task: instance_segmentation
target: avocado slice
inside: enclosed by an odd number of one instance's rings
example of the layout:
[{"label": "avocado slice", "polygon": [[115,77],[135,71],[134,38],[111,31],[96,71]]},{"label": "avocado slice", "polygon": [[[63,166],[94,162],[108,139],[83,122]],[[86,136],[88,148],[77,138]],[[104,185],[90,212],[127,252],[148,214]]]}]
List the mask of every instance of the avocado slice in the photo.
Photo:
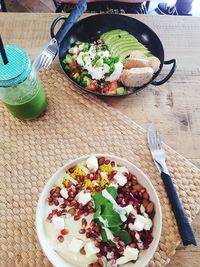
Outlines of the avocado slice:
[{"label": "avocado slice", "polygon": [[109,36],[112,36],[120,33],[121,32],[123,31],[120,29],[114,29],[116,30],[112,30],[108,32],[106,32],[100,36],[100,40],[101,38],[104,42]]},{"label": "avocado slice", "polygon": [[112,34],[106,36],[103,41],[106,43],[108,43],[115,39],[119,39],[117,40],[122,39],[123,39],[129,35],[129,33],[124,31],[121,32]]},{"label": "avocado slice", "polygon": [[128,42],[130,43],[125,42],[127,43],[121,42],[123,43],[116,44],[112,46],[110,46],[110,49],[112,53],[120,53],[118,52],[125,48],[129,48],[136,49],[141,47],[141,45],[139,43],[135,44],[137,43]]}]

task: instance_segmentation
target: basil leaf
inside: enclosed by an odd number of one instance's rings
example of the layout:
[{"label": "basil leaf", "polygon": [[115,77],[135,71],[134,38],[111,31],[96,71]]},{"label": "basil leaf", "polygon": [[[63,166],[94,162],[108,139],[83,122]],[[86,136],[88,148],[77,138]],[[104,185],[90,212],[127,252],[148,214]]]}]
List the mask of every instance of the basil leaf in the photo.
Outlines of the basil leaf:
[{"label": "basil leaf", "polygon": [[[100,206],[104,204],[106,205],[106,203],[110,203],[110,201],[103,197],[102,192],[97,192],[93,197],[93,198],[95,205],[95,209],[96,211],[99,207]],[[115,199],[117,198],[117,190],[116,188],[111,186],[112,187],[108,187],[108,188],[104,190],[107,190],[111,196]]]},{"label": "basil leaf", "polygon": [[122,224],[122,221],[118,213],[113,210],[113,205],[109,202],[104,206],[103,204],[102,208],[102,212],[101,215],[103,219],[108,221],[108,226],[111,227],[116,227]]}]

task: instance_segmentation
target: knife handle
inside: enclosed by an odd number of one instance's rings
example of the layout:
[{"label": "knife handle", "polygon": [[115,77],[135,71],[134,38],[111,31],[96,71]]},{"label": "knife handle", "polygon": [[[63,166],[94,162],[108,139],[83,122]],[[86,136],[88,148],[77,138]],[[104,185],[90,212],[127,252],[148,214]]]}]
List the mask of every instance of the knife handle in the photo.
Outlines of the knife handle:
[{"label": "knife handle", "polygon": [[167,174],[163,172],[161,172],[161,176],[167,193],[175,216],[179,231],[184,246],[192,244],[196,246],[197,245],[192,228],[188,219],[185,213],[182,205],[179,198],[175,188],[172,180],[170,176]]},{"label": "knife handle", "polygon": [[[61,43],[65,36],[78,19],[84,12],[87,8],[87,1],[85,0],[79,0],[79,2],[78,2],[70,13],[68,17],[60,16],[55,19],[52,23],[50,29],[51,37],[56,39],[59,45]],[[60,20],[65,20],[61,27],[56,34],[54,34],[54,30],[56,25]]]}]

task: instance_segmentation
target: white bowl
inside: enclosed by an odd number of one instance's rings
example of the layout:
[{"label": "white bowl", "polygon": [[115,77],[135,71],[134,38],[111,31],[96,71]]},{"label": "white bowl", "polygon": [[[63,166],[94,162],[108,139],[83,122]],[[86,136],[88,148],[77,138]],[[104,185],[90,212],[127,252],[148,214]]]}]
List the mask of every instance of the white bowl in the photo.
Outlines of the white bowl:
[{"label": "white bowl", "polygon": [[[138,260],[134,263],[129,263],[122,266],[129,267],[144,267],[148,264],[157,248],[160,238],[162,226],[162,216],[160,203],[156,192],[148,177],[139,169],[134,165],[128,161],[119,157],[111,155],[103,154],[93,154],[94,156],[99,157],[104,157],[114,161],[118,164],[127,167],[127,169],[137,177],[139,183],[146,188],[151,200],[154,204],[155,208],[155,215],[153,221],[153,240],[148,249],[140,252]],[[45,206],[45,202],[48,197],[50,191],[56,181],[60,178],[65,176],[65,171],[71,167],[81,162],[86,161],[86,159],[93,155],[86,155],[73,160],[66,164],[57,171],[50,179],[45,186],[40,196],[37,208],[36,215],[36,229],[39,241],[42,248],[45,254],[52,264],[57,267],[72,267],[76,266],[67,262],[52,249],[48,242],[45,235],[44,226],[44,221],[45,217],[44,214]]]}]

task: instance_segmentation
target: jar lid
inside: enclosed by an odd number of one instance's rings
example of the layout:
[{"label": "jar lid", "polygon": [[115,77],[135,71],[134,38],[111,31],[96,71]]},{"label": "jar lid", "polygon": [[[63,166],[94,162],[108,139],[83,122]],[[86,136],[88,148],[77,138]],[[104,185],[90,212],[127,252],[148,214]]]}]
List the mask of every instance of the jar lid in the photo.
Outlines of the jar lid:
[{"label": "jar lid", "polygon": [[4,64],[1,55],[0,58],[0,86],[3,87],[14,86],[26,79],[26,78],[29,74],[31,70],[31,63],[27,53],[22,49],[16,46],[12,45],[6,45],[5,48],[6,54],[8,59],[8,63]]}]

